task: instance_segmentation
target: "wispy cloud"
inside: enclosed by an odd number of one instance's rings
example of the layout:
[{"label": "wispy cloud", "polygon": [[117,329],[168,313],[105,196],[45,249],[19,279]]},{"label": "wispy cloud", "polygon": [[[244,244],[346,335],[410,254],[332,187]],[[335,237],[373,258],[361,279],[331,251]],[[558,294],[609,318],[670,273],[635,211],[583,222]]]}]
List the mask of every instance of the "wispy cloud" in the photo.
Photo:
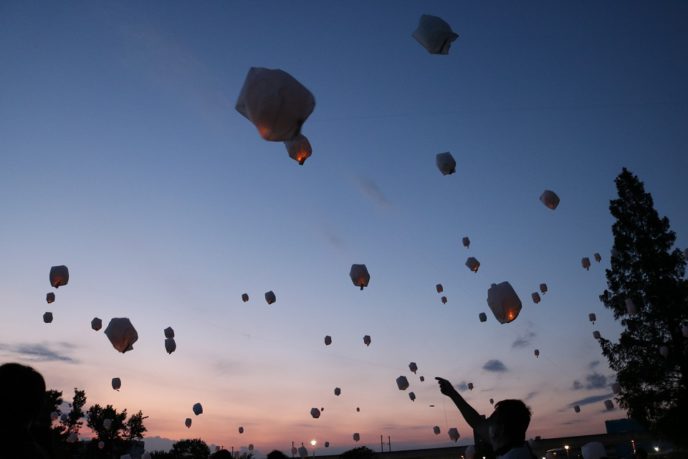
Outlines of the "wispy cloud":
[{"label": "wispy cloud", "polygon": [[504,372],[508,371],[507,367],[499,360],[493,359],[488,361],[484,364],[482,368],[487,371],[496,372]]},{"label": "wispy cloud", "polygon": [[359,176],[356,179],[358,186],[362,193],[368,197],[377,204],[383,207],[389,207],[393,204],[387,198],[379,187],[376,182],[369,178]]},{"label": "wispy cloud", "polygon": [[469,390],[468,386],[468,382],[464,381],[460,381],[456,386],[456,387],[459,392],[463,392]]},{"label": "wispy cloud", "polygon": [[596,372],[594,372],[585,376],[586,381],[585,385],[578,380],[573,381],[572,390],[580,390],[582,389],[593,390],[606,388],[608,385],[608,380],[607,376],[601,374]]},{"label": "wispy cloud", "polygon": [[590,396],[585,398],[574,401],[568,404],[568,408],[572,408],[576,405],[582,406],[591,404],[599,402],[608,399],[613,396],[613,393],[606,394],[593,396]]},{"label": "wispy cloud", "polygon": [[531,391],[533,392],[529,392],[524,398],[524,401],[528,401],[531,400],[536,397],[539,393],[538,391]]},{"label": "wispy cloud", "polygon": [[597,367],[600,363],[600,361],[599,360],[595,360],[591,362],[590,362],[588,366],[590,370],[591,369],[592,370]]},{"label": "wispy cloud", "polygon": [[537,335],[532,331],[528,330],[522,335],[518,336],[512,344],[512,348],[522,348],[527,347],[531,344],[532,340]]},{"label": "wispy cloud", "polygon": [[53,344],[43,343],[26,343],[14,344],[0,343],[0,352],[6,353],[21,359],[37,362],[44,362],[57,361],[69,363],[77,363],[79,361],[67,354],[76,347],[71,344],[62,342]]}]

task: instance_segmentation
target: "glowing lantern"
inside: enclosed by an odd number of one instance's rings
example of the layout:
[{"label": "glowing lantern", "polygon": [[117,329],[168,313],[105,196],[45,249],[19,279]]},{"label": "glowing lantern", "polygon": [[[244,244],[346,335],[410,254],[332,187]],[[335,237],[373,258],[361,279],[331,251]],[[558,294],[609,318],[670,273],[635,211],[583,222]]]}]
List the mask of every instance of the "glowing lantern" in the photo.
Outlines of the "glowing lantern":
[{"label": "glowing lantern", "polygon": [[201,404],[199,403],[197,403],[193,405],[192,409],[195,415],[197,415],[197,416],[203,413],[203,409]]},{"label": "glowing lantern", "polygon": [[244,433],[244,427],[242,426],[241,425],[238,429],[239,433],[242,434]]},{"label": "glowing lantern", "polygon": [[104,333],[108,338],[115,349],[122,353],[124,353],[133,349],[133,345],[138,339],[138,334],[128,318],[112,318]]},{"label": "glowing lantern", "polygon": [[418,368],[416,363],[414,362],[410,362],[409,367],[410,371],[416,374]]},{"label": "glowing lantern", "polygon": [[589,321],[594,324],[596,320],[596,314],[594,313],[589,313]]},{"label": "glowing lantern", "polygon": [[580,411],[580,407],[579,405],[575,405],[574,407],[574,411],[577,413],[581,412]]},{"label": "glowing lantern", "polygon": [[487,315],[483,312],[482,311],[479,315],[479,318],[480,322],[485,322],[487,319]]},{"label": "glowing lantern", "polygon": [[596,262],[601,262],[601,255],[599,253],[595,253],[593,256]]},{"label": "glowing lantern", "polygon": [[63,265],[51,267],[49,277],[51,286],[55,288],[59,288],[61,286],[67,285],[69,280],[69,271],[67,267]]},{"label": "glowing lantern", "polygon": [[329,448],[330,444],[329,441],[325,441],[324,446],[325,448]]},{"label": "glowing lantern", "polygon": [[492,398],[490,398],[489,401],[492,406],[494,403],[494,399]]},{"label": "glowing lantern", "polygon": [[614,394],[619,394],[620,392],[620,384],[618,383],[613,383],[611,386]]},{"label": "glowing lantern", "polygon": [[289,156],[293,159],[299,163],[299,165],[303,165],[307,158],[311,156],[312,152],[312,148],[310,143],[307,137],[301,134],[299,134],[291,140],[285,141],[284,143],[287,149]]},{"label": "glowing lantern", "polygon": [[312,93],[288,73],[278,69],[271,69],[252,67],[248,72],[236,104],[236,110],[254,124],[263,139],[271,141],[286,141],[291,140],[299,134],[303,124],[312,112],[315,106],[315,100]]},{"label": "glowing lantern", "polygon": [[467,385],[467,386],[469,390],[473,390],[474,386],[472,382],[471,384],[470,381]]},{"label": "glowing lantern", "polygon": [[367,269],[365,264],[353,264],[350,271],[350,276],[352,281],[354,285],[358,287],[362,290],[369,284],[370,279],[370,275]]},{"label": "glowing lantern", "polygon": [[119,390],[121,387],[121,379],[117,377],[113,378],[112,379],[112,388],[115,390]]},{"label": "glowing lantern", "polygon": [[341,393],[341,389],[338,387],[337,386],[334,390],[334,392],[335,396],[339,396]]},{"label": "glowing lantern", "polygon": [[668,358],[669,354],[669,348],[666,346],[664,345],[659,348],[659,352],[662,357],[667,358]]},{"label": "glowing lantern", "polygon": [[593,337],[598,340],[601,339],[601,335],[599,331],[598,332],[597,330],[593,332]]},{"label": "glowing lantern", "polygon": [[441,302],[444,304],[448,303],[446,302],[448,301],[446,296],[442,296],[441,298]]},{"label": "glowing lantern", "polygon": [[170,339],[175,337],[175,335],[174,331],[172,327],[167,327],[169,328],[164,329],[164,337]]},{"label": "glowing lantern", "polygon": [[441,432],[440,427],[438,426],[434,426],[433,429],[433,431],[435,435],[439,435]]},{"label": "glowing lantern", "polygon": [[590,259],[587,257],[583,257],[581,260],[581,264],[584,269],[589,270],[589,269],[591,265]]},{"label": "glowing lantern", "polygon": [[544,294],[548,292],[548,287],[546,283],[541,283],[539,286],[540,292]]},{"label": "glowing lantern", "polygon": [[399,389],[400,390],[404,391],[405,390],[409,387],[409,383],[406,377],[404,376],[399,376],[396,380],[397,385]]},{"label": "glowing lantern", "polygon": [[456,172],[456,162],[452,155],[448,152],[436,154],[436,164],[438,168],[443,175],[450,175]]},{"label": "glowing lantern", "polygon": [[477,259],[473,257],[469,257],[466,262],[465,264],[470,270],[477,273],[480,266],[480,262]]},{"label": "glowing lantern", "polygon": [[98,448],[102,450],[103,448],[104,450],[105,445],[106,444],[102,441],[99,441],[98,444]]},{"label": "glowing lantern", "polygon": [[455,442],[460,438],[460,435],[457,428],[455,427],[448,429],[448,434],[450,439]]},{"label": "glowing lantern", "polygon": [[535,357],[538,358],[539,358],[540,353],[539,349],[535,349],[534,352]]},{"label": "glowing lantern", "polygon": [[469,248],[470,244],[470,240],[469,237],[463,237],[462,242],[462,243],[465,248]]},{"label": "glowing lantern", "polygon": [[327,335],[326,335],[324,339],[324,341],[325,345],[329,346],[332,342],[332,340],[331,336]]},{"label": "glowing lantern", "polygon": [[419,21],[419,25],[412,35],[429,53],[434,54],[447,55],[449,51],[452,42],[458,38],[458,34],[453,31],[448,23],[442,19],[438,17],[430,15],[422,15]]},{"label": "glowing lantern", "polygon": [[166,338],[164,343],[165,349],[168,354],[170,354],[176,351],[176,343],[174,339],[175,338]]},{"label": "glowing lantern", "polygon": [[625,304],[626,310],[628,314],[636,314],[637,312],[637,308],[634,302],[631,298],[626,298],[625,300]]},{"label": "glowing lantern", "polygon": [[369,346],[371,343],[371,337],[369,335],[365,335],[363,338],[363,341],[366,346]]},{"label": "glowing lantern", "polygon": [[415,401],[416,397],[415,393],[413,392],[409,392],[409,399],[410,397],[411,401]]},{"label": "glowing lantern", "polygon": [[358,433],[354,433],[353,436],[353,440],[357,442],[360,440],[360,434]]},{"label": "glowing lantern", "polygon": [[488,291],[487,302],[495,317],[501,324],[509,323],[517,318],[523,305],[515,291],[509,282],[503,282],[499,284],[492,284]]},{"label": "glowing lantern", "polygon": [[437,293],[441,293],[443,292],[443,288],[442,284],[436,284],[436,289]]},{"label": "glowing lantern", "polygon": [[192,424],[192,419],[190,418],[186,418],[185,421],[185,426],[188,428],[190,428]]},{"label": "glowing lantern", "polygon": [[46,302],[49,304],[53,303],[55,300],[55,294],[52,292],[50,292],[46,294]]},{"label": "glowing lantern", "polygon": [[53,314],[50,312],[45,312],[43,316],[43,319],[44,323],[51,323],[53,320]]},{"label": "glowing lantern", "polygon": [[243,293],[241,297],[243,302],[247,302],[249,301],[249,297],[248,294],[244,293]]},{"label": "glowing lantern", "polygon": [[424,382],[425,379],[424,376],[420,376],[420,381],[423,382]]},{"label": "glowing lantern", "polygon": [[269,305],[274,303],[275,301],[276,303],[276,296],[273,291],[269,291],[265,293],[265,299],[266,301]]},{"label": "glowing lantern", "polygon": [[607,410],[613,410],[614,408],[613,402],[610,400],[605,400],[604,404]]},{"label": "glowing lantern", "polygon": [[312,408],[310,411],[311,416],[315,419],[319,418],[321,413],[319,409],[317,408]]},{"label": "glowing lantern", "polygon": [[531,296],[532,297],[532,301],[536,304],[538,304],[541,300],[541,298],[538,292],[533,292]]},{"label": "glowing lantern", "polygon": [[92,319],[91,323],[91,327],[93,330],[98,331],[102,328],[102,321],[101,319],[96,317],[97,318]]},{"label": "glowing lantern", "polygon": [[108,418],[103,420],[103,426],[106,430],[110,430],[112,425],[113,420]]},{"label": "glowing lantern", "polygon": [[552,210],[556,209],[560,203],[560,199],[557,194],[550,190],[545,190],[539,198],[542,203],[548,208]]}]

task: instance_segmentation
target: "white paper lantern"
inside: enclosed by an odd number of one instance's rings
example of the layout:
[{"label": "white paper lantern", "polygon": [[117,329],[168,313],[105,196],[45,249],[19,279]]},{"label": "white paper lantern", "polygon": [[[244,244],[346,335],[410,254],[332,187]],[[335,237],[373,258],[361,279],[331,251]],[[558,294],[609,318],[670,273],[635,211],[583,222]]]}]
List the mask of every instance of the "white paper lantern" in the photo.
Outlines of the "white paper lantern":
[{"label": "white paper lantern", "polygon": [[165,338],[169,338],[168,339],[176,337],[174,331],[172,327],[166,327],[168,328],[164,329],[164,334]]},{"label": "white paper lantern", "polygon": [[99,318],[95,317],[91,322],[91,328],[95,331],[99,331],[102,327],[102,320]]},{"label": "white paper lantern", "polygon": [[455,427],[448,429],[448,434],[450,439],[455,442],[457,442],[460,437],[460,435],[457,428]]},{"label": "white paper lantern", "polygon": [[259,134],[263,139],[271,141],[286,141],[291,140],[299,134],[303,124],[312,112],[315,106],[315,98],[309,90],[289,74],[283,70],[252,67],[248,72],[236,104],[236,110],[255,125]]},{"label": "white paper lantern", "polygon": [[202,403],[195,403],[192,408],[193,411],[196,416],[197,414],[197,416],[203,413],[203,408],[201,404]]},{"label": "white paper lantern", "polygon": [[397,378],[396,381],[399,390],[405,390],[409,387],[409,383],[406,377],[402,375]]},{"label": "white paper lantern", "polygon": [[442,174],[443,175],[450,175],[455,173],[456,169],[456,162],[453,156],[448,152],[436,154],[436,165]]},{"label": "white paper lantern", "polygon": [[276,296],[273,291],[269,291],[265,293],[265,299],[268,305],[272,304],[276,302]]},{"label": "white paper lantern", "polygon": [[475,258],[473,257],[469,257],[466,262],[465,265],[473,272],[478,272],[480,266],[480,262]]},{"label": "white paper lantern", "polygon": [[448,23],[439,17],[424,14],[421,17],[417,28],[412,35],[428,52],[432,54],[447,55],[449,51],[452,42],[458,38],[458,34],[453,31]]},{"label": "white paper lantern", "polygon": [[441,432],[440,427],[438,426],[434,426],[433,429],[433,431],[435,435],[439,435]]},{"label": "white paper lantern", "polygon": [[53,314],[50,312],[45,312],[43,316],[43,319],[44,323],[51,323],[53,320]]},{"label": "white paper lantern", "polygon": [[321,413],[319,409],[317,408],[312,408],[310,411],[311,416],[315,419],[319,418]]},{"label": "white paper lantern", "polygon": [[584,269],[589,270],[589,269],[591,265],[590,259],[587,257],[583,257],[581,260],[581,264]]},{"label": "white paper lantern", "polygon": [[545,190],[539,198],[542,203],[548,208],[554,211],[558,206],[560,202],[560,199],[557,194],[550,190]]},{"label": "white paper lantern", "polygon": [[541,298],[538,292],[533,292],[531,296],[534,303],[537,304],[541,301]]},{"label": "white paper lantern", "polygon": [[363,341],[366,346],[369,346],[371,343],[371,337],[369,335],[365,335],[363,338]]},{"label": "white paper lantern", "polygon": [[522,304],[515,291],[509,282],[503,282],[499,284],[492,284],[488,291],[487,302],[496,319],[502,324],[509,323],[517,318],[522,308]]},{"label": "white paper lantern", "polygon": [[67,267],[63,265],[55,266],[50,268],[49,278],[51,286],[55,288],[59,288],[61,286],[67,285],[69,280],[69,271]]},{"label": "white paper lantern", "polygon": [[296,161],[301,165],[312,155],[312,147],[307,137],[301,134],[299,134],[291,140],[285,141],[284,143],[288,153],[289,157]]},{"label": "white paper lantern", "polygon": [[176,341],[172,338],[166,338],[164,342],[165,349],[168,354],[170,354],[176,351]]},{"label": "white paper lantern", "polygon": [[122,353],[124,353],[133,349],[133,345],[138,339],[138,334],[128,318],[112,318],[104,333],[108,338],[115,349]]},{"label": "white paper lantern", "polygon": [[409,368],[411,372],[416,373],[418,368],[416,363],[414,362],[410,362],[409,364]]},{"label": "white paper lantern", "polygon": [[113,389],[118,391],[121,387],[121,379],[117,377],[113,378],[112,379],[112,383],[111,381],[112,387]]},{"label": "white paper lantern", "polygon": [[46,302],[49,304],[53,303],[55,300],[55,294],[52,292],[50,292],[46,294]]}]

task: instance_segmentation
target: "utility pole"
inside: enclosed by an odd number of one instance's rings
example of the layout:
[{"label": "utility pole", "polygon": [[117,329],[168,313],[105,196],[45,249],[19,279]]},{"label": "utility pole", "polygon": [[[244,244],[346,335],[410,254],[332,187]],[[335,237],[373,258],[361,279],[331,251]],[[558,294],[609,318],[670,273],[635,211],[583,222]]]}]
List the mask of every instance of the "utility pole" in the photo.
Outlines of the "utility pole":
[{"label": "utility pole", "polygon": [[391,436],[388,436],[388,448],[389,452],[393,451],[391,449]]},{"label": "utility pole", "polygon": [[385,452],[384,451],[383,436],[384,435],[380,435],[381,449],[381,453]]}]

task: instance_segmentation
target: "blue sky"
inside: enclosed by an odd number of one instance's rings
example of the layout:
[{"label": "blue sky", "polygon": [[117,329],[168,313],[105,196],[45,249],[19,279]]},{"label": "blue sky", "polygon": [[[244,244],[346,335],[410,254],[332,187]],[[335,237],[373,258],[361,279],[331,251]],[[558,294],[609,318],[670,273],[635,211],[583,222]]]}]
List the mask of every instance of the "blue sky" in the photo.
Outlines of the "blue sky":
[{"label": "blue sky", "polygon": [[[456,425],[467,442],[470,430],[438,392],[433,375],[476,385],[466,396],[481,412],[490,412],[489,398],[526,398],[536,414],[529,435],[551,436],[601,432],[604,419],[625,414],[602,412],[612,376],[591,334],[594,329],[611,338],[620,330],[599,302],[612,241],[608,203],[615,195],[613,179],[624,166],[640,176],[661,214],[669,216],[679,247],[688,247],[687,126],[688,5],[682,2],[496,2],[412,1],[344,2],[81,2],[59,3],[10,1],[0,5],[0,299],[5,317],[0,323],[1,359],[33,362],[54,389],[84,388],[90,400],[146,413],[150,434],[175,439],[198,435],[210,442],[238,447],[252,443],[263,452],[316,438],[340,451],[354,446],[351,434],[361,432],[361,443],[376,448],[380,433],[403,445],[442,446],[450,443],[445,430]],[[300,168],[279,143],[266,142],[233,107],[249,67],[283,68],[313,92],[317,107],[302,129],[313,145],[314,155]],[[520,317],[509,325],[478,321],[490,283],[510,281],[525,304]],[[440,15],[460,35],[447,56],[429,55],[411,36],[421,14]],[[130,317],[141,337],[131,353],[120,355],[88,324],[94,318]],[[68,264],[72,277],[51,306],[44,304],[49,267]],[[366,263],[371,274],[370,286],[361,293],[347,278],[352,263]],[[434,154],[449,150],[457,160],[457,173],[443,177],[435,167]],[[544,188],[556,191],[562,199],[558,210],[548,211],[537,199]],[[174,326],[179,350],[169,357],[164,351],[162,329]],[[189,432],[182,423],[197,400],[206,408]],[[418,399],[413,404],[393,381],[406,374]],[[551,289],[536,306],[529,297],[542,281]],[[583,271],[579,259],[601,252],[603,261]],[[597,400],[575,415],[569,405],[584,399]],[[463,266],[468,255],[482,262],[478,274]],[[433,286],[442,282],[449,302],[443,306]],[[424,383],[408,372],[408,362],[417,361]],[[313,406],[327,408],[317,422],[308,415]],[[109,380],[121,376],[124,389],[113,393]],[[268,307],[261,298],[270,289],[278,302]],[[483,368],[492,359],[505,365],[501,372]],[[41,323],[46,309],[56,316],[51,325]],[[595,327],[586,320],[589,311],[599,316]],[[466,234],[473,243],[467,251],[460,243]],[[370,348],[361,343],[364,333],[373,337]],[[432,434],[432,425],[442,425],[442,436]]]}]

